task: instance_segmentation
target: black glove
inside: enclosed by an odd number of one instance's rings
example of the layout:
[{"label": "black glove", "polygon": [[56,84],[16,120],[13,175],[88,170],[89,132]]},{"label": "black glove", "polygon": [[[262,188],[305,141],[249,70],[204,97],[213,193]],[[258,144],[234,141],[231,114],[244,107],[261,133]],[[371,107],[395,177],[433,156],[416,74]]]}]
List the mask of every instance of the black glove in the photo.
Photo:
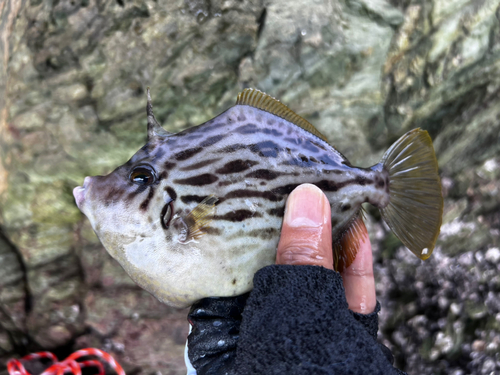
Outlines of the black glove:
[{"label": "black glove", "polygon": [[243,310],[245,306],[249,293],[237,297],[217,298],[206,298],[199,301],[192,306],[188,315],[188,320],[192,327],[191,332],[188,337],[188,356],[191,363],[196,370],[198,375],[215,375],[236,374],[235,366],[236,350]]},{"label": "black glove", "polygon": [[[257,272],[254,279],[255,289],[250,293],[235,298],[206,298],[193,305],[188,317],[193,329],[188,338],[188,356],[198,375],[211,375],[265,373],[274,374],[335,374],[350,371],[354,374],[403,374],[392,366],[393,358],[388,349],[376,341],[378,322],[379,302],[373,313],[366,315],[358,314],[348,310],[341,278],[338,273],[316,266],[268,266]],[[242,315],[244,320],[240,338]]]}]

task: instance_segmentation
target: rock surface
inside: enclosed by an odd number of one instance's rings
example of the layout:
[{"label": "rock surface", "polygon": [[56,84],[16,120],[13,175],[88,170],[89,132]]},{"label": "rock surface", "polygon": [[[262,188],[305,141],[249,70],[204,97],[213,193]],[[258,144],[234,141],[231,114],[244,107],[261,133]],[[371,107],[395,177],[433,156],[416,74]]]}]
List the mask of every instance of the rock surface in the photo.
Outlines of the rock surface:
[{"label": "rock surface", "polygon": [[413,257],[381,222],[374,209],[368,224],[374,246],[378,296],[382,304],[380,339],[394,352],[398,367],[412,374],[487,374],[500,372],[500,249],[500,156],[500,0],[334,0],[294,1],[181,0],[165,2],[130,0],[7,0],[0,3],[0,301],[0,363],[13,356],[41,349],[53,350],[61,356],[83,346],[101,347],[113,353],[129,373],[183,374],[182,350],[187,332],[186,311],[169,309],[135,286],[116,263],[105,253],[84,217],[75,206],[71,192],[88,175],[105,174],[128,159],[145,142],[145,87],[151,86],[157,119],[172,132],[206,121],[234,103],[237,93],[246,87],[256,87],[276,97],[312,122],[356,165],[367,166],[376,163],[387,146],[408,129],[421,126],[432,134],[441,169],[445,207],[442,231],[434,255],[425,264]]}]

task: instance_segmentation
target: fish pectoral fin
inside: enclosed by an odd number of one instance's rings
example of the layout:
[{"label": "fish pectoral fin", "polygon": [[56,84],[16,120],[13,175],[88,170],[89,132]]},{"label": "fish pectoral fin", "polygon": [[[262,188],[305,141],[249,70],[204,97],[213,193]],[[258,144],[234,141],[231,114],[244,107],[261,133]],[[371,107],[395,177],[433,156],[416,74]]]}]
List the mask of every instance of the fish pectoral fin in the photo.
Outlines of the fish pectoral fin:
[{"label": "fish pectoral fin", "polygon": [[334,239],[332,248],[333,254],[334,269],[339,272],[343,272],[354,260],[360,247],[362,239],[367,231],[363,219],[362,209],[360,210],[353,221],[347,226],[345,230],[341,231],[336,239]]},{"label": "fish pectoral fin", "polygon": [[328,142],[327,138],[321,133],[309,122],[294,112],[284,104],[278,100],[256,89],[247,88],[240,93],[237,98],[236,105],[247,105],[267,112],[282,118],[298,126],[325,141]]},{"label": "fish pectoral fin", "polygon": [[205,234],[207,229],[210,225],[216,212],[216,208],[215,205],[218,200],[217,196],[211,195],[204,199],[190,212],[186,216],[183,220],[187,227],[186,239],[185,240],[186,242],[192,240],[197,240]]}]

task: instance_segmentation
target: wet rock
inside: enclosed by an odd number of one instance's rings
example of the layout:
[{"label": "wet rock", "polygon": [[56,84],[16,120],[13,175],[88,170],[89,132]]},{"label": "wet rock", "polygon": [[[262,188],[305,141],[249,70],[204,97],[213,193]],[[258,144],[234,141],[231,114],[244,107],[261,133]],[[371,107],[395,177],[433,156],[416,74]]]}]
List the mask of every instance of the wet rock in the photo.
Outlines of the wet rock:
[{"label": "wet rock", "polygon": [[487,250],[485,255],[485,259],[490,262],[495,264],[499,262],[500,260],[500,251],[498,248],[494,247]]}]

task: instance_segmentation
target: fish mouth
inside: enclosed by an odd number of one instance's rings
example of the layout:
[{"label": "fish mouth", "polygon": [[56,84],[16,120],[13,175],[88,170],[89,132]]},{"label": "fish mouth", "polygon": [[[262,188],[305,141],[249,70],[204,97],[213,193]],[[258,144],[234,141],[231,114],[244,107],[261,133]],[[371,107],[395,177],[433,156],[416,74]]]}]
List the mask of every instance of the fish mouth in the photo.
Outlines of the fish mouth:
[{"label": "fish mouth", "polygon": [[77,207],[81,210],[83,205],[85,201],[85,194],[86,196],[87,189],[90,184],[91,177],[85,177],[84,181],[83,186],[78,186],[74,188],[73,193]]}]

